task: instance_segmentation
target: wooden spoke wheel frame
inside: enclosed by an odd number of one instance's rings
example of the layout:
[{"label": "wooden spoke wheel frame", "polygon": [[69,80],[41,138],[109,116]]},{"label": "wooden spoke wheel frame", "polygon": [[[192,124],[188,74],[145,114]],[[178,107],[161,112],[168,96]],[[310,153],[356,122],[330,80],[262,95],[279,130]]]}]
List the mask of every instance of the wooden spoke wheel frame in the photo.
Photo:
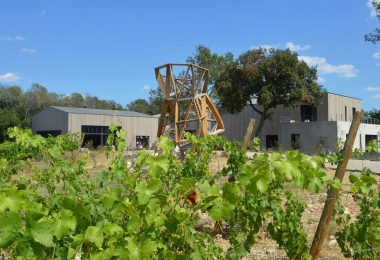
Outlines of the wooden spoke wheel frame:
[{"label": "wooden spoke wheel frame", "polygon": [[[202,67],[192,64],[178,64],[170,63],[155,68],[156,79],[164,96],[164,102],[159,121],[157,136],[161,136],[169,126],[170,130],[169,135],[175,143],[182,151],[187,148],[188,142],[184,137],[184,133],[190,131],[201,137],[209,135],[221,134],[224,130],[224,126],[218,110],[207,93],[207,89],[209,82],[209,71]],[[174,75],[174,70],[179,72],[178,75]]]}]

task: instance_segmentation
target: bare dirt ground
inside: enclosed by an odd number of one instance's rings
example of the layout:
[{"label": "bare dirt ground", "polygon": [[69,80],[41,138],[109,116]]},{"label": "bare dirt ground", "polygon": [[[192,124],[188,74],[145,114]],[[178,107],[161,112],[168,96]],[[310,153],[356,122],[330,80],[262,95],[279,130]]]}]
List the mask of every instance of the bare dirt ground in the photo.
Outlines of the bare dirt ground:
[{"label": "bare dirt ground", "polygon": [[[318,194],[314,194],[308,191],[297,189],[293,187],[287,187],[307,204],[307,208],[302,217],[302,223],[308,235],[308,240],[311,244],[326,198],[326,192],[322,192]],[[252,248],[250,253],[243,259],[288,259],[284,250],[280,249],[276,243],[264,229],[258,234],[261,238]],[[341,252],[334,235],[340,229],[332,218],[322,249],[319,259],[346,259]],[[107,169],[111,162],[111,158],[106,158],[104,151],[92,151],[88,162],[85,168],[96,176],[97,173]],[[351,187],[349,182],[348,177],[350,171],[359,171],[364,167],[369,167],[373,172],[380,173],[380,161],[370,161],[350,160],[343,182],[344,190],[348,191]],[[346,213],[354,217],[358,214],[359,208],[350,194],[343,192],[340,193],[340,199],[341,203],[345,208]],[[222,153],[212,155],[210,162],[210,167],[212,172],[216,172],[222,170],[226,165],[228,157]],[[205,214],[200,213],[201,217],[199,224],[205,229],[212,231],[214,227],[214,221]],[[215,236],[216,242],[220,244],[225,251],[230,247],[228,240],[227,235],[222,233]],[[136,158],[138,151],[128,151],[125,155],[128,165],[133,165],[133,160]],[[326,165],[325,171],[330,177],[335,174],[334,166],[330,165]],[[75,160],[75,158],[81,157],[83,153],[77,151],[76,154],[68,154],[68,159]],[[45,164],[41,162],[36,162],[36,166],[44,168]],[[252,154],[247,153],[247,163],[250,164],[250,158]],[[375,178],[380,181],[379,175],[375,175]]]}]

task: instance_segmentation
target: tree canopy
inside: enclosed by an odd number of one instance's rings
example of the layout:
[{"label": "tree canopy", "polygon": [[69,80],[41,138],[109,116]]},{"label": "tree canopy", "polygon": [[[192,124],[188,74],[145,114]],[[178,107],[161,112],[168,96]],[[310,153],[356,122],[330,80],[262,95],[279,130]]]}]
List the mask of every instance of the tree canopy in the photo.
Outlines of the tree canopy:
[{"label": "tree canopy", "polygon": [[[365,39],[365,41],[367,41],[371,42],[375,44],[379,41],[380,41],[380,29],[378,28],[376,28],[373,33],[366,34],[364,37]],[[380,20],[380,1],[372,1],[372,4],[375,10],[377,16]]]},{"label": "tree canopy", "polygon": [[[283,105],[287,107],[295,107],[301,102],[314,106],[318,106],[321,98],[325,92],[322,86],[317,83],[317,68],[308,66],[305,62],[299,59],[298,54],[287,49],[286,50],[272,49],[268,50],[260,48],[254,50],[250,50],[240,55],[233,63],[229,63],[216,79],[214,87],[220,100],[220,104],[223,109],[231,113],[239,113],[248,103],[260,116],[260,122],[255,136],[260,136],[265,120],[270,118],[269,109],[274,108],[278,105]],[[253,103],[252,99],[256,99],[258,104]]]},{"label": "tree canopy", "polygon": [[364,111],[364,112],[363,116],[369,118],[376,119],[380,121],[380,110],[373,108],[375,109],[373,109],[369,111]]},{"label": "tree canopy", "polygon": [[229,64],[234,62],[234,57],[230,51],[223,55],[219,55],[215,53],[211,53],[210,49],[203,45],[197,45],[196,48],[196,53],[191,56],[187,58],[186,62],[198,65],[205,68],[209,70],[210,79],[209,80],[209,94],[211,98],[216,99],[216,104],[218,98],[216,93],[213,90],[213,86],[217,77],[222,73],[225,67]]},{"label": "tree canopy", "polygon": [[158,86],[155,90],[151,89],[149,93],[149,103],[147,100],[143,99],[137,99],[133,101],[126,105],[126,110],[131,111],[138,112],[150,115],[153,115],[160,114],[164,101],[164,97],[159,87]]}]

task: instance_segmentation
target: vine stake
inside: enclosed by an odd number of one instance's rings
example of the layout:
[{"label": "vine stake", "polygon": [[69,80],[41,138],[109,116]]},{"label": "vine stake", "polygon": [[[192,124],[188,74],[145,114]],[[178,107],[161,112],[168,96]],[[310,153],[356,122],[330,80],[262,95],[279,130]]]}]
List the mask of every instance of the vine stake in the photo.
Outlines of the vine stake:
[{"label": "vine stake", "polygon": [[[335,205],[336,200],[339,194],[339,189],[333,190],[330,187],[327,193],[327,199],[323,210],[321,216],[310,250],[310,254],[314,260],[319,257],[320,250],[324,241],[324,240]],[[356,137],[362,115],[362,112],[357,111],[351,124],[347,138],[343,149],[343,153],[344,159],[338,166],[336,170],[335,177],[342,182],[347,166],[349,158],[351,157],[353,145]]]}]

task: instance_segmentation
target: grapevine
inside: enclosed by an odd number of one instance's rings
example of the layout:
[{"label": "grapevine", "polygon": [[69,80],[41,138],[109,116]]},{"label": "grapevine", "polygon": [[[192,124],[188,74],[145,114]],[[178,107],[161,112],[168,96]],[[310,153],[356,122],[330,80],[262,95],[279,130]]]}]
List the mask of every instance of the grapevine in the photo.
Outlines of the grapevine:
[{"label": "grapevine", "polygon": [[[8,132],[20,149],[35,148],[49,165],[42,170],[36,168],[29,159],[20,159],[20,163],[28,163],[34,172],[32,177],[10,178],[14,173],[13,166],[7,158],[1,158],[0,172],[2,182],[0,186],[0,247],[12,253],[15,258],[28,259],[60,258],[67,259],[241,259],[259,239],[258,232],[264,228],[291,259],[307,259],[309,247],[304,230],[300,222],[305,206],[294,194],[284,192],[284,185],[290,185],[315,192],[325,189],[326,185],[338,185],[323,173],[321,157],[310,157],[297,151],[289,151],[282,154],[274,152],[270,154],[261,153],[247,163],[246,152],[219,136],[208,136],[201,139],[189,134],[185,137],[194,146],[186,155],[186,160],[182,164],[172,152],[174,148],[172,141],[164,137],[159,138],[158,143],[163,152],[159,154],[150,154],[144,149],[139,152],[135,166],[129,169],[124,156],[126,133],[111,125],[106,154],[112,159],[111,166],[94,177],[85,168],[91,152],[76,161],[66,160],[65,151],[72,149],[80,138],[76,135],[70,137],[73,142],[68,148],[65,137],[47,140],[37,135],[33,136],[30,132],[14,128]],[[228,227],[228,238],[231,246],[225,253],[215,241],[212,232],[202,231],[197,228],[200,212],[209,216],[216,222]],[[226,167],[219,172],[213,174],[209,167],[209,161],[214,149],[222,147],[229,157]],[[366,192],[365,196],[371,196],[371,202],[363,201],[362,205],[373,205],[374,198],[379,195],[366,186],[370,177],[356,181],[357,191]],[[346,232],[339,237],[343,248],[348,248]],[[377,246],[376,239],[371,246]]]}]

